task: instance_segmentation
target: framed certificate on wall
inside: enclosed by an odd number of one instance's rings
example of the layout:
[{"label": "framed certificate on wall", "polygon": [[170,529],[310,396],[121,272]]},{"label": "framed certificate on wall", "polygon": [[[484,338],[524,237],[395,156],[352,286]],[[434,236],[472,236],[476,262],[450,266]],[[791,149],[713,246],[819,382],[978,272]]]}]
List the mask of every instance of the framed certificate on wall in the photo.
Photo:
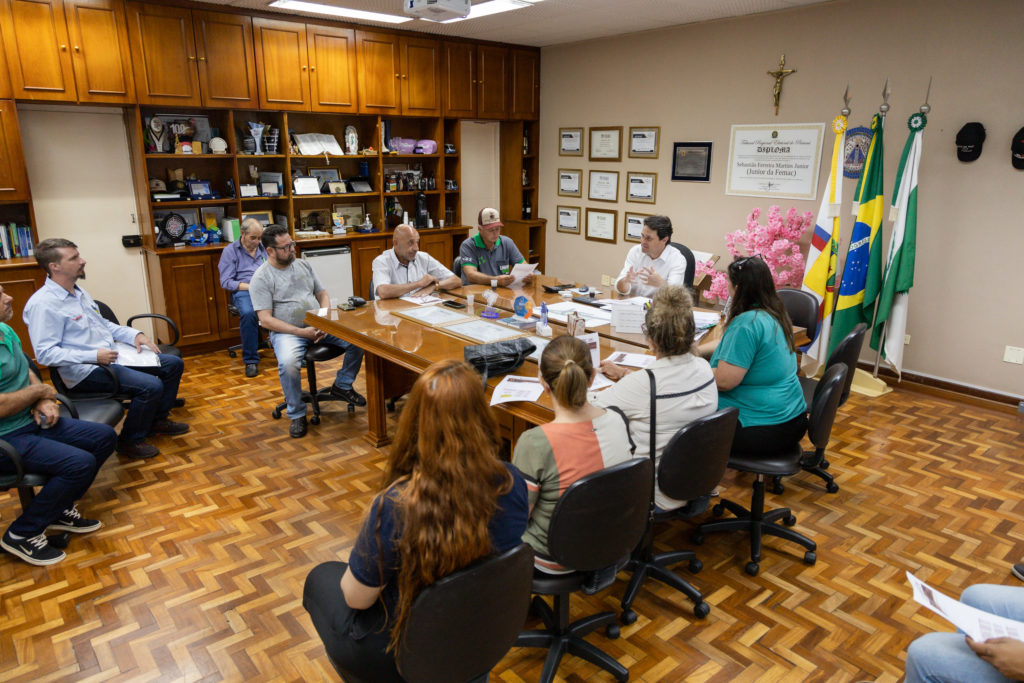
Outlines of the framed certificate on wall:
[{"label": "framed certificate on wall", "polygon": [[617,202],[618,181],[619,173],[616,171],[597,171],[591,170],[589,173],[589,182],[588,199],[598,201]]},{"label": "framed certificate on wall", "polygon": [[658,158],[659,154],[659,147],[660,127],[654,126],[649,127],[629,127],[629,157],[634,158]]},{"label": "framed certificate on wall", "polygon": [[590,140],[589,161],[621,161],[621,147],[622,125],[613,127],[593,127],[589,128]]},{"label": "framed certificate on wall", "polygon": [[558,205],[557,210],[558,220],[556,228],[558,232],[562,232],[576,234],[580,234],[580,220],[581,208],[576,206],[566,206]]},{"label": "framed certificate on wall", "polygon": [[641,239],[641,234],[645,219],[652,214],[648,214],[629,212],[624,212],[624,241],[640,243]]},{"label": "framed certificate on wall", "polygon": [[585,239],[587,240],[603,242],[612,244],[616,243],[616,235],[617,211],[613,210],[586,208],[586,230]]},{"label": "framed certificate on wall", "polygon": [[559,135],[560,143],[559,150],[559,156],[583,156],[583,128],[559,128]]},{"label": "framed certificate on wall", "polygon": [[649,203],[653,204],[656,200],[656,189],[657,173],[652,173],[627,172],[627,195],[626,200],[630,202]]},{"label": "framed certificate on wall", "polygon": [[557,194],[560,196],[577,197],[581,197],[581,185],[582,169],[558,169],[558,190]]}]

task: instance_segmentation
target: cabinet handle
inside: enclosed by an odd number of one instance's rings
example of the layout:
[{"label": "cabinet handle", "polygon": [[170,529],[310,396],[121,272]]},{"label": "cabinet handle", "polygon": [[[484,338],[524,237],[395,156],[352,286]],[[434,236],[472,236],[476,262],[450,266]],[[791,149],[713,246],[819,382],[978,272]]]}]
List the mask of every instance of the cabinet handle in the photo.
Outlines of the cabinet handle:
[{"label": "cabinet handle", "polygon": [[13,187],[0,187],[0,191],[13,191],[17,189]]},{"label": "cabinet handle", "polygon": [[198,58],[198,61],[206,62],[207,61],[206,57],[203,56]]},{"label": "cabinet handle", "polygon": [[196,57],[191,55],[188,58],[189,61],[196,61]]},{"label": "cabinet handle", "polygon": [[213,301],[213,297],[212,296],[208,298],[209,301]]},{"label": "cabinet handle", "polygon": [[396,73],[394,74],[395,78],[399,78],[401,77],[400,74]]},{"label": "cabinet handle", "polygon": [[310,69],[311,72],[315,72],[315,66],[311,66]]},{"label": "cabinet handle", "polygon": [[303,71],[306,71],[307,69],[307,65],[304,65],[301,67]]},{"label": "cabinet handle", "polygon": [[61,43],[60,48],[62,51],[67,51],[67,47],[66,44],[62,44]]},{"label": "cabinet handle", "polygon": [[77,45],[75,45],[74,48],[73,48],[76,53],[80,52],[80,47]]}]

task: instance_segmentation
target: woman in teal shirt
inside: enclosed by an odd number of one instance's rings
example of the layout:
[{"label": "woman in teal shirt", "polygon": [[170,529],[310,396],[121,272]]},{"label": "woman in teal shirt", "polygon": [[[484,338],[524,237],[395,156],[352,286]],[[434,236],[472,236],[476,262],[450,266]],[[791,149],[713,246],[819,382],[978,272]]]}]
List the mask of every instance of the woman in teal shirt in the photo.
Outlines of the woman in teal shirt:
[{"label": "woman in teal shirt", "polygon": [[731,303],[725,331],[710,360],[719,391],[719,408],[736,407],[740,413],[732,450],[737,453],[770,455],[792,449],[807,431],[806,404],[797,374],[797,359],[791,321],[777,292],[768,266],[758,255],[735,260],[727,269]]}]

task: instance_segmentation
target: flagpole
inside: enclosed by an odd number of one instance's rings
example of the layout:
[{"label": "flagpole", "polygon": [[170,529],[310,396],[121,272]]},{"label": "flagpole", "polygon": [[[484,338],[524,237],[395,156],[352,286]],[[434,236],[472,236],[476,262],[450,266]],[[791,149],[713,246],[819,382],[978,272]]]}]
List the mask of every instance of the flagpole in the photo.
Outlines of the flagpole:
[{"label": "flagpole", "polygon": [[[882,91],[883,101],[879,108],[879,112],[882,119],[881,127],[884,128],[886,115],[890,108],[888,101],[889,96],[891,92],[889,89],[889,80],[888,77]],[[877,381],[881,355],[881,344],[877,351],[872,373],[872,378]],[[873,311],[872,322],[868,329],[874,329],[875,318],[878,316],[878,306],[876,305]],[[883,328],[883,338],[884,336],[884,326]]]}]

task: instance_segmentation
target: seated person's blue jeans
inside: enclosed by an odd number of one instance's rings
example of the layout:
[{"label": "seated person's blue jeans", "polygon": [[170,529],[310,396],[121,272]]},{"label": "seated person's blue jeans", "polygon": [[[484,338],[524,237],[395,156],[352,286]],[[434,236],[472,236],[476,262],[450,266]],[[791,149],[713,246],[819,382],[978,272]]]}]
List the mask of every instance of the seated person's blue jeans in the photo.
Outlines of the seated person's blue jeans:
[{"label": "seated person's blue jeans", "polygon": [[259,360],[258,350],[259,342],[259,328],[257,316],[253,308],[248,290],[239,290],[231,294],[232,302],[238,310],[240,315],[240,332],[242,347],[242,358],[244,364],[258,364]]},{"label": "seated person's blue jeans", "polygon": [[[184,364],[181,358],[167,354],[159,354],[160,363],[159,367],[147,367],[131,368],[114,364],[109,365],[116,375],[122,392],[131,396],[131,402],[121,432],[121,439],[126,442],[133,443],[145,440],[154,421],[166,419],[176,399]],[[106,369],[98,367],[72,389],[87,392],[113,391],[114,385]]]},{"label": "seated person's blue jeans", "polygon": [[[306,338],[286,333],[270,332],[270,341],[278,361],[279,376],[287,408],[288,419],[297,419],[306,415],[306,406],[302,399],[301,374],[301,365],[306,349],[312,342]],[[333,384],[341,389],[351,389],[362,363],[363,350],[331,335],[327,335],[319,343],[336,345],[344,350],[344,360]]]},{"label": "seated person's blue jeans", "polygon": [[[115,430],[107,425],[61,417],[53,427],[43,430],[35,422],[0,436],[20,452],[25,472],[49,475],[49,480],[37,493],[32,502],[10,526],[11,534],[31,538],[44,532],[47,526],[55,521],[63,511],[69,509],[85,494],[103,463],[114,450],[117,437]],[[0,473],[15,473],[14,463],[7,458],[0,455]]]}]

